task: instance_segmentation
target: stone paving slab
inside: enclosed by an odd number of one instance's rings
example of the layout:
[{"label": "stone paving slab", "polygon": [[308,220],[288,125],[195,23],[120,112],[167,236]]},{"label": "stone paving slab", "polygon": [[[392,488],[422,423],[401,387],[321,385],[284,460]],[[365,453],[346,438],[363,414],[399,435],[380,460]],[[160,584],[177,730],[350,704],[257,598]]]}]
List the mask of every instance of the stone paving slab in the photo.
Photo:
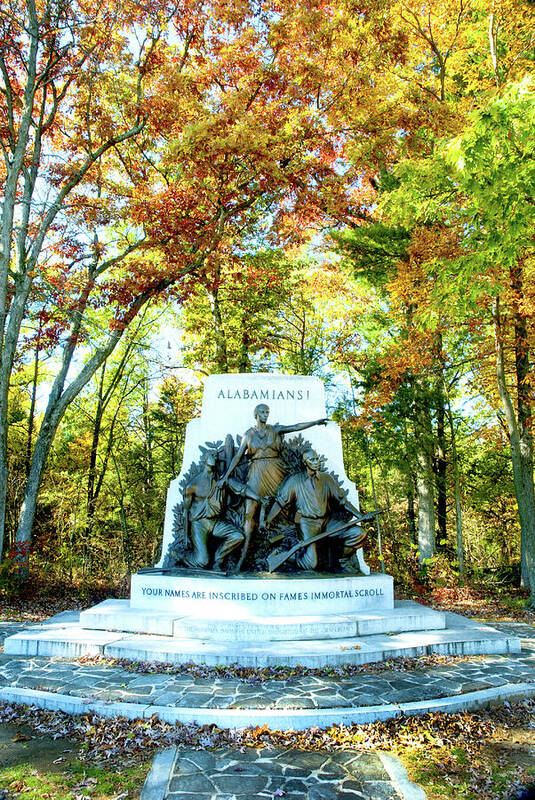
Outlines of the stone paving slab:
[{"label": "stone paving slab", "polygon": [[[348,720],[354,708],[354,720],[371,721],[406,710],[411,713],[434,709],[457,710],[514,697],[528,696],[535,681],[535,626],[512,623],[495,625],[504,633],[522,637],[523,647],[520,653],[486,656],[462,662],[400,672],[393,669],[374,674],[365,672],[352,676],[312,675],[260,680],[254,673],[250,679],[216,677],[196,678],[188,674],[134,673],[117,666],[112,667],[55,658],[0,655],[0,696],[12,702],[37,702],[53,707],[83,711],[84,704],[97,705],[110,713],[146,716],[156,713],[169,721],[202,719],[209,722],[210,712],[233,727],[255,721],[247,713],[263,713],[292,727],[292,715],[300,718],[300,727],[315,723],[309,713],[315,710],[319,718],[334,722],[337,714]],[[0,623],[0,633],[11,634],[19,623]],[[74,622],[72,615],[67,615],[69,622]]]},{"label": "stone paving slab", "polygon": [[409,781],[401,762],[390,754],[386,757],[376,752],[366,753],[350,750],[312,752],[286,748],[194,750],[190,747],[165,751],[157,756],[141,795],[141,800],[268,800],[282,797],[286,800],[424,800],[425,795],[421,789]]},{"label": "stone paving slab", "polygon": [[452,713],[467,712],[499,704],[505,701],[516,702],[535,696],[535,683],[521,683],[499,687],[495,687],[461,695],[442,698],[365,707],[295,708],[260,709],[253,707],[244,709],[146,705],[139,703],[116,701],[107,702],[88,696],[77,697],[43,690],[7,687],[0,687],[0,703],[16,703],[74,714],[95,714],[109,718],[121,716],[131,719],[148,719],[154,716],[173,725],[177,723],[203,725],[212,725],[231,730],[239,730],[255,724],[265,724],[273,730],[292,731],[305,730],[313,726],[323,728],[335,725],[359,725],[399,717],[441,712]]},{"label": "stone paving slab", "polygon": [[456,696],[492,687],[535,682],[535,641],[532,649],[526,641],[521,653],[489,657],[437,667],[431,670],[414,670],[401,673],[394,670],[348,677],[323,676],[260,680],[253,678],[249,681],[235,678],[200,679],[188,675],[148,674],[139,675],[120,668],[94,665],[43,658],[4,657],[0,662],[0,685],[20,688],[41,689],[76,696],[88,696],[105,701],[117,700],[126,702],[175,707],[226,708],[240,709],[362,707],[406,702],[429,698]]}]

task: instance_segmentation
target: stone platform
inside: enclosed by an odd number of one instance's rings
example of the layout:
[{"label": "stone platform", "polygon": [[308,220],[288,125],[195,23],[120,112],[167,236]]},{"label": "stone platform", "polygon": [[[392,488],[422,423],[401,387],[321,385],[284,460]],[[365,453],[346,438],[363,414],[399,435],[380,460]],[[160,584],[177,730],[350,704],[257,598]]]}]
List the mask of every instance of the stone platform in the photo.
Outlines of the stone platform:
[{"label": "stone platform", "polygon": [[514,636],[506,636],[490,627],[453,615],[447,616],[410,601],[401,601],[391,610],[309,618],[238,618],[228,621],[186,617],[178,618],[172,612],[162,618],[161,614],[120,605],[121,601],[107,601],[77,616],[53,618],[49,623],[20,632],[5,639],[5,653],[10,655],[63,657],[70,658],[96,654],[139,661],[181,664],[190,662],[217,666],[236,664],[247,667],[282,666],[301,666],[315,668],[382,661],[400,656],[415,657],[434,653],[446,655],[476,655],[520,652],[520,640]]},{"label": "stone platform", "polygon": [[412,657],[434,653],[460,655],[517,652],[521,644],[513,637],[506,637],[488,627],[457,619],[453,625],[447,625],[446,615],[412,601],[394,601],[392,577],[387,575],[242,575],[234,576],[174,573],[156,569],[133,575],[131,600],[108,600],[81,613],[76,619],[62,617],[49,623],[8,637],[5,642],[5,652],[12,655],[63,657],[72,658],[96,654],[133,660],[177,664],[191,663],[216,666],[238,664],[245,667],[296,666],[319,668],[351,664],[363,664],[401,656]]},{"label": "stone platform", "polygon": [[259,616],[243,611],[241,615],[230,619],[188,615],[184,616],[171,611],[164,612],[132,607],[127,600],[112,599],[80,613],[80,625],[86,630],[107,630],[168,636],[184,640],[206,640],[262,643],[260,642],[348,639],[356,637],[424,630],[440,630],[446,628],[445,615],[414,602],[399,601],[393,609],[332,614],[277,616]]},{"label": "stone platform", "polygon": [[[178,667],[174,673],[158,673],[149,664],[145,672],[132,672],[119,665],[96,664],[41,656],[0,655],[0,702],[27,704],[74,714],[93,713],[108,717],[120,715],[132,718],[151,718],[154,714],[170,722],[213,724],[226,728],[238,728],[265,723],[274,730],[299,730],[318,725],[365,723],[397,716],[440,711],[458,712],[535,696],[535,627],[522,624],[500,624],[493,628],[446,612],[447,629],[491,631],[511,646],[522,641],[522,651],[473,658],[444,664],[424,665],[401,670],[394,664],[377,672],[364,669],[353,675],[336,674],[336,670],[280,678],[275,675],[252,673],[250,679],[205,668],[190,669]],[[79,626],[78,612],[67,612],[25,631],[34,634]],[[11,622],[0,626],[0,643],[5,633],[13,639],[22,626]]]}]

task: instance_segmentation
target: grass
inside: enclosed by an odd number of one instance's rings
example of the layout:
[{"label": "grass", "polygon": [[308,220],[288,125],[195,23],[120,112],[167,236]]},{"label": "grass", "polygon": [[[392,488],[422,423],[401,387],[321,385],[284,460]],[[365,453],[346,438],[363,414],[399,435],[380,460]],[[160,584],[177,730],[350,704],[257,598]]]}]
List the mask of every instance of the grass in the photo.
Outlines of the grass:
[{"label": "grass", "polygon": [[30,800],[71,800],[78,795],[86,796],[94,800],[109,800],[120,795],[124,799],[138,797],[147,772],[150,765],[145,763],[119,771],[111,772],[108,768],[98,767],[90,767],[75,760],[67,770],[59,773],[32,768],[28,770],[23,764],[0,771],[0,786],[13,793],[24,793],[24,797]]},{"label": "grass", "polygon": [[37,736],[28,726],[2,725],[0,732],[0,789],[5,791],[9,800],[16,797],[29,800],[115,800],[139,797],[146,775],[150,769],[153,753],[134,758],[122,758],[110,762],[103,760],[82,761],[79,757],[80,743],[69,739]]},{"label": "grass", "polygon": [[24,764],[0,770],[0,787],[15,795],[21,793],[28,800],[71,800],[75,797],[87,797],[93,800],[110,800],[119,796],[123,799],[139,797],[143,783],[150,766],[150,762],[142,762],[134,766],[119,770],[119,768],[90,766],[75,759],[59,773],[34,767],[30,768]]},{"label": "grass", "polygon": [[512,595],[504,591],[499,593],[500,602],[505,608],[520,614],[530,611],[530,598],[526,596]]},{"label": "grass", "polygon": [[535,735],[533,731],[522,730],[523,737],[520,744],[514,739],[518,732],[503,730],[500,734],[500,740],[486,743],[477,754],[462,747],[436,747],[428,751],[407,748],[398,752],[408,771],[410,779],[423,788],[428,800],[479,800],[486,798],[509,800],[515,797],[520,787],[531,785],[535,780]]},{"label": "grass", "polygon": [[94,800],[111,800],[119,797],[123,800],[127,798],[138,798],[147,773],[150,767],[150,761],[142,761],[134,766],[123,768],[112,766],[90,766],[75,759],[71,763],[66,763],[60,773],[23,764],[4,769],[0,768],[0,788],[8,790],[8,796],[22,794],[28,800],[72,800],[76,797]]}]

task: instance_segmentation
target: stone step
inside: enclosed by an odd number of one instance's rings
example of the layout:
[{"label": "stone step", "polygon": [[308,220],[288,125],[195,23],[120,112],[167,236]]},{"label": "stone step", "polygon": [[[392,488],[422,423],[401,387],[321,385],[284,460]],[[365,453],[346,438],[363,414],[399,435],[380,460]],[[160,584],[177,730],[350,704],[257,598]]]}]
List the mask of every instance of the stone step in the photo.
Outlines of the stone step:
[{"label": "stone step", "polygon": [[13,655],[66,657],[70,658],[100,654],[110,657],[140,661],[181,664],[191,662],[212,665],[238,664],[252,667],[300,665],[313,668],[346,664],[361,664],[386,660],[400,656],[415,657],[434,653],[448,655],[475,655],[520,652],[520,639],[503,634],[489,627],[454,615],[446,614],[446,628],[442,629],[341,638],[292,641],[270,641],[253,643],[244,641],[210,641],[143,634],[126,634],[118,632],[90,630],[80,627],[79,622],[58,622],[37,626],[7,638],[5,642],[5,653]]},{"label": "stone step", "polygon": [[175,613],[130,607],[128,600],[107,600],[80,614],[80,626],[92,630],[105,630],[171,636],[182,639],[213,639],[217,641],[248,641],[252,642],[336,639],[410,631],[443,629],[445,625],[445,615],[412,601],[397,601],[393,610],[364,611],[334,615],[261,617],[248,615],[231,619],[198,618],[191,616],[179,616]]}]

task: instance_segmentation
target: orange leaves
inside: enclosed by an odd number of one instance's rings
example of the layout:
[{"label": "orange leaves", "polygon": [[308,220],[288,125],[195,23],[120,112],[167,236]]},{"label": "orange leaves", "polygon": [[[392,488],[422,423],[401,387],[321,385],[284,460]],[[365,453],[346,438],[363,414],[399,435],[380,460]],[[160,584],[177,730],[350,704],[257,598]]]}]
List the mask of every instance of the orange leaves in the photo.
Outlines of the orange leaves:
[{"label": "orange leaves", "polygon": [[[329,123],[329,115],[322,111],[323,103],[330,113],[350,94],[356,80],[345,70],[350,20],[337,4],[264,3],[255,21],[247,4],[213,6],[209,25],[202,25],[204,10],[200,11],[189,52],[180,44],[168,49],[160,66],[161,79],[147,108],[149,128],[162,144],[159,155],[168,184],[182,184],[177,196],[165,189],[168,211],[162,202],[151,202],[152,182],[147,174],[147,198],[140,203],[157,214],[152,230],[170,228],[170,220],[179,225],[167,239],[175,244],[181,238],[180,225],[187,240],[196,226],[186,215],[202,220],[204,234],[216,225],[215,214],[210,222],[207,217],[216,209],[226,217],[229,228],[254,222],[250,212],[260,198],[272,202],[273,235],[286,242],[300,238],[304,229],[315,227],[330,218],[345,220],[350,216],[349,207],[356,202],[354,193],[348,192],[348,165],[343,165],[345,136]],[[361,182],[359,204],[370,203],[374,194],[370,183]],[[184,215],[173,212],[176,200]]]}]

